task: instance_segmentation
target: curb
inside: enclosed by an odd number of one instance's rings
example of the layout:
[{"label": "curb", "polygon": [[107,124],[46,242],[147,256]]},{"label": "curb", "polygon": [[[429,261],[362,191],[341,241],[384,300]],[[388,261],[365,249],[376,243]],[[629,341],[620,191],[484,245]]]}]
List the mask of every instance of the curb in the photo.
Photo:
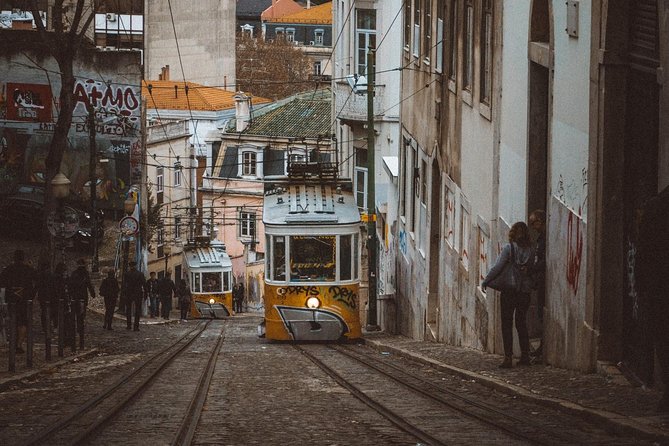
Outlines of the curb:
[{"label": "curb", "polygon": [[530,401],[577,416],[585,418],[592,422],[601,423],[616,432],[640,436],[652,441],[669,442],[669,434],[650,425],[631,419],[627,416],[608,411],[591,408],[566,400],[542,396],[517,385],[511,384],[499,379],[487,376],[438,361],[420,354],[397,347],[390,346],[379,341],[362,338],[365,344],[377,350],[389,351],[432,367],[461,377],[469,380],[473,380],[503,393]]},{"label": "curb", "polygon": [[32,370],[26,371],[11,377],[0,379],[0,391],[4,391],[10,386],[24,380],[28,380],[35,377],[40,374],[52,369],[60,367],[64,365],[78,360],[87,358],[96,354],[100,351],[96,348],[91,349],[59,360],[55,362],[46,362],[40,367]]}]

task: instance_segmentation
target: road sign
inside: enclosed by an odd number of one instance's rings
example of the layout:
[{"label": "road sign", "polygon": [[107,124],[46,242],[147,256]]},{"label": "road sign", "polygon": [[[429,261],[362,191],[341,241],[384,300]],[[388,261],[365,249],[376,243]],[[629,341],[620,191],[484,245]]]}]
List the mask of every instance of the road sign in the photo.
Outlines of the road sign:
[{"label": "road sign", "polygon": [[131,236],[136,234],[139,230],[139,223],[136,218],[130,216],[126,216],[120,220],[119,224],[119,228],[122,234],[126,236]]},{"label": "road sign", "polygon": [[60,209],[50,212],[47,219],[47,227],[51,235],[54,236],[64,238],[69,238],[75,235],[79,229],[79,216],[76,210],[66,206]]}]

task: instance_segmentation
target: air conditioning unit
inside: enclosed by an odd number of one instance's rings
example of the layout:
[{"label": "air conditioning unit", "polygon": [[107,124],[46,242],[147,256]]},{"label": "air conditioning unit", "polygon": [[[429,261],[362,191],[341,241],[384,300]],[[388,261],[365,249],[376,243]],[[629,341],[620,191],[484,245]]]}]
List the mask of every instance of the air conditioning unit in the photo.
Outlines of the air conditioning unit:
[{"label": "air conditioning unit", "polygon": [[106,20],[110,22],[115,22],[117,19],[117,15],[114,13],[107,13],[106,16]]}]

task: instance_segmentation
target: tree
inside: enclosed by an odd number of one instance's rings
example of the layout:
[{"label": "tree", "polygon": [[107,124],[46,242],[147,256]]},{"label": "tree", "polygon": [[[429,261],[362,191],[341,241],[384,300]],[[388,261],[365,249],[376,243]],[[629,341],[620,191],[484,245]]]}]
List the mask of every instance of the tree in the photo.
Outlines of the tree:
[{"label": "tree", "polygon": [[51,185],[51,181],[59,171],[67,143],[67,138],[72,122],[73,112],[75,104],[73,91],[75,83],[74,68],[74,63],[84,45],[88,40],[86,36],[95,17],[96,8],[90,0],[54,0],[51,10],[52,14],[51,25],[49,31],[39,12],[39,6],[44,3],[36,0],[29,0],[30,9],[43,44],[49,55],[55,59],[59,67],[61,84],[59,95],[59,105],[58,116],[45,164],[46,170],[46,201],[47,209],[54,209]]},{"label": "tree", "polygon": [[237,89],[248,92],[254,95],[276,100],[285,97],[314,88],[313,81],[308,79],[311,72],[311,62],[308,56],[286,40],[282,39],[271,41],[239,35],[237,39],[236,67]]}]

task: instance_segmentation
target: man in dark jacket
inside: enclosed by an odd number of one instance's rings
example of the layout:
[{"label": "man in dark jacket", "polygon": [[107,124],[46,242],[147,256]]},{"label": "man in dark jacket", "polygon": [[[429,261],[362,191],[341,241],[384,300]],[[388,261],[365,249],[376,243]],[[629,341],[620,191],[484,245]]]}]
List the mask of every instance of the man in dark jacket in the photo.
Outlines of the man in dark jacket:
[{"label": "man in dark jacket", "polygon": [[84,259],[77,260],[77,268],[71,274],[68,281],[68,290],[71,301],[71,310],[73,313],[73,319],[76,326],[74,332],[78,332],[81,336],[84,330],[84,321],[86,309],[88,304],[89,294],[94,298],[96,294],[91,282],[90,277],[86,268],[86,264]]},{"label": "man in dark jacket", "polygon": [[636,266],[636,275],[639,291],[648,303],[648,313],[651,318],[651,332],[656,354],[660,364],[665,388],[663,396],[657,408],[658,412],[669,412],[669,282],[666,278],[669,274],[669,221],[669,186],[644,205],[639,230],[639,239]]},{"label": "man in dark jacket", "polygon": [[[137,263],[133,261],[134,262],[130,262],[130,270],[125,273],[125,277],[123,281],[123,291],[126,301],[126,311],[127,329],[130,330],[132,325],[133,327],[134,331],[139,331],[139,324],[142,308],[142,302],[145,297],[145,279],[144,274],[137,270]],[[132,310],[134,304],[134,312],[135,316],[134,325],[132,323]]]},{"label": "man in dark jacket", "polygon": [[13,304],[17,322],[17,353],[24,353],[22,346],[26,335],[27,320],[33,315],[28,315],[27,308],[27,301],[34,298],[36,285],[36,273],[31,267],[24,263],[25,258],[23,250],[16,250],[14,253],[14,262],[5,268],[0,275],[0,288],[5,288],[5,296],[7,304]]},{"label": "man in dark jacket", "polygon": [[165,277],[159,280],[158,285],[158,293],[160,297],[162,309],[161,310],[161,315],[165,320],[169,319],[171,308],[172,310],[172,298],[173,294],[176,290],[176,286],[172,280],[170,271],[167,271]]},{"label": "man in dark jacket", "polygon": [[105,310],[104,322],[103,329],[112,330],[113,314],[118,296],[119,290],[118,282],[115,277],[115,273],[113,269],[109,269],[107,276],[100,285],[99,292],[104,298]]},{"label": "man in dark jacket", "polygon": [[156,278],[156,273],[151,271],[149,280],[146,283],[146,290],[149,300],[149,314],[151,318],[157,317],[159,315],[158,310],[160,306],[160,301],[158,293],[158,281]]}]

